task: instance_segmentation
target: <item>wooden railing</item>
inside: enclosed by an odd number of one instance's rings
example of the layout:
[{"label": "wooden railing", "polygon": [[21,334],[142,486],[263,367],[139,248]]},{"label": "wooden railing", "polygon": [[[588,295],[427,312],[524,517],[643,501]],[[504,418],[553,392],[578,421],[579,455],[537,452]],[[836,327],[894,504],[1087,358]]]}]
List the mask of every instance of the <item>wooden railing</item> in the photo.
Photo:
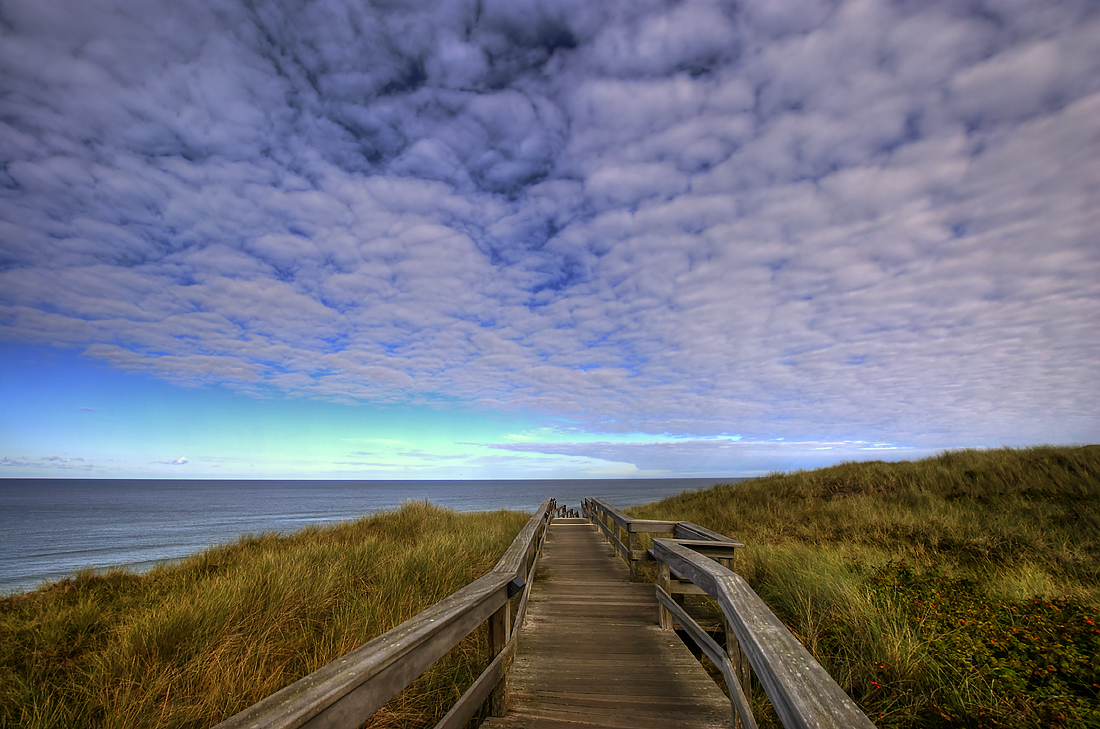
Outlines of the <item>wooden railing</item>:
[{"label": "wooden railing", "polygon": [[556,508],[553,513],[553,517],[558,518],[580,518],[580,513],[574,508],[564,505]]},{"label": "wooden railing", "polygon": [[691,539],[730,543],[738,547],[743,546],[726,536],[692,523],[680,521],[665,521],[633,519],[623,512],[598,498],[586,498],[582,500],[581,511],[582,516],[595,523],[628,564],[632,575],[637,575],[639,563],[653,559],[647,549],[639,548],[638,534],[670,534],[677,539]]},{"label": "wooden railing", "polygon": [[[547,527],[557,507],[553,499],[547,498],[490,572],[402,624],[217,725],[216,729],[237,729],[356,728],[484,622],[488,624],[492,662],[438,724],[435,729],[456,729],[463,726],[488,702],[491,715],[503,716],[507,707],[506,670],[515,652],[517,636],[511,625],[521,625]],[[512,597],[520,595],[513,619]]]},{"label": "wooden railing", "polygon": [[[755,674],[786,729],[874,728],[871,721],[741,577],[732,571],[735,550],[744,546],[727,537],[693,523],[634,519],[597,498],[582,501],[582,514],[596,524],[637,575],[639,561],[657,560],[657,592],[660,626],[668,631],[677,627],[685,631],[721,672],[728,688],[735,725],[748,729],[757,727],[749,699],[751,675]],[[718,602],[725,619],[726,648],[721,647],[680,604],[682,594],[704,594]],[[639,549],[637,534],[673,534],[673,538],[654,538],[651,550]]]}]

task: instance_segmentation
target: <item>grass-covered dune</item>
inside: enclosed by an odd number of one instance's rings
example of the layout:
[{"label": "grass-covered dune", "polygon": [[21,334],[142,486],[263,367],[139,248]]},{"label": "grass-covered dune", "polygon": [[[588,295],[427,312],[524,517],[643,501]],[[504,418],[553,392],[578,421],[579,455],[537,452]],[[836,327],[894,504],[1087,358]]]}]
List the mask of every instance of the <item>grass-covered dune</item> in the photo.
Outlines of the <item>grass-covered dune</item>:
[{"label": "grass-covered dune", "polygon": [[[746,543],[736,567],[880,727],[1100,727],[1100,446],[954,452],[910,463],[854,463],[808,472],[782,474],[679,496],[629,511],[636,517],[695,521]],[[411,502],[398,510],[327,528],[248,538],[146,574],[86,572],[40,590],[0,600],[0,727],[208,727],[407,619],[488,571],[529,517],[515,512],[459,513]],[[371,726],[431,727],[488,660],[480,631],[375,716]]]},{"label": "grass-covered dune", "polygon": [[[83,573],[40,590],[0,600],[0,727],[209,727],[393,627],[489,571],[530,516],[516,512],[458,513],[413,501],[398,510],[327,528],[308,529],[286,537],[268,535],[244,539],[140,576],[119,570],[106,574]],[[486,663],[485,638],[479,631],[376,715],[376,724],[390,726],[430,726],[445,712]]]},{"label": "grass-covered dune", "polygon": [[815,471],[777,474],[749,482],[693,492],[627,511],[636,518],[692,520],[747,544],[735,567],[880,727],[1100,727],[1100,446],[947,452],[921,461],[848,463]]}]

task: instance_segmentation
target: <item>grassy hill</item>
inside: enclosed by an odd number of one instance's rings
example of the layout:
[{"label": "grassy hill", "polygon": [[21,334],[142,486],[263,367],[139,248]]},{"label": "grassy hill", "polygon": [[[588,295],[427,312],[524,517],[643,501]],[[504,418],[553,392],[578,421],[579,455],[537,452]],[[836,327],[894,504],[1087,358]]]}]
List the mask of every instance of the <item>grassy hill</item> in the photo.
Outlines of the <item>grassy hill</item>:
[{"label": "grassy hill", "polygon": [[[1100,726],[1100,618],[1100,446],[1087,447],[955,452],[912,463],[857,463],[721,486],[629,510],[637,517],[694,521],[746,543],[736,567],[880,727],[1001,727]],[[253,536],[146,574],[86,572],[36,591],[0,600],[0,727],[208,727],[401,622],[488,571],[529,517],[515,512],[459,513],[413,502],[394,512],[284,537]],[[432,726],[487,660],[483,635],[476,633],[376,716],[371,726]]]},{"label": "grassy hill", "polygon": [[736,568],[849,693],[881,727],[1011,727],[1100,726],[1100,446],[950,452],[921,461],[848,463],[814,471],[772,475],[753,481],[685,494],[628,511],[636,518],[690,520],[729,535],[748,545]]},{"label": "grassy hill", "polygon": [[[458,513],[413,501],[398,510],[331,527],[307,529],[290,536],[262,535],[206,551],[179,564],[138,575],[119,570],[106,574],[83,573],[36,591],[0,600],[0,727],[102,727],[106,729],[141,727],[209,727],[415,615],[491,569],[530,516],[516,512]],[[376,726],[433,726],[486,664],[485,636],[479,630],[375,716]]]}]

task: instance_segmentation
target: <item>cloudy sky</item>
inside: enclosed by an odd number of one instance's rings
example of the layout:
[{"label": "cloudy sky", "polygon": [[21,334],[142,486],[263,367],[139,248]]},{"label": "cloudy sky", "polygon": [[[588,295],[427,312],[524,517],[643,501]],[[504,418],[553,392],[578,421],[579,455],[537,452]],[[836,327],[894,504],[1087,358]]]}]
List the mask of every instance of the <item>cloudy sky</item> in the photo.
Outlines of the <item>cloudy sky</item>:
[{"label": "cloudy sky", "polygon": [[859,459],[916,457],[947,448],[1099,441],[1100,431],[1100,4],[1096,0],[910,1],[394,0],[5,0],[0,6],[0,476],[438,478],[744,475]]}]

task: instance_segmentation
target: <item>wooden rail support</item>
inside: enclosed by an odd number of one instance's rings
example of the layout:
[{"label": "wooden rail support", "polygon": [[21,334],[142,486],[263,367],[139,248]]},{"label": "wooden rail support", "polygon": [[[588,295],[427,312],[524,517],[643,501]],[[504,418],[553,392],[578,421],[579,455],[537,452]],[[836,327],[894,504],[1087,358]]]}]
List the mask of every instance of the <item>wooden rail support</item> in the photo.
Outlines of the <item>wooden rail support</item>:
[{"label": "wooden rail support", "polygon": [[[670,569],[667,563],[663,562],[659,562],[657,566],[658,573],[657,580],[658,587],[666,593],[671,594],[671,576]],[[675,624],[671,612],[661,603],[659,603],[659,623],[661,630],[670,631],[675,629]]]},{"label": "wooden rail support", "polygon": [[[502,653],[507,648],[511,635],[511,609],[510,602],[506,602],[503,606],[492,615],[488,622],[488,638],[490,654],[495,656]],[[507,676],[504,675],[490,694],[489,709],[492,716],[504,716],[507,711],[508,702],[507,689]]]},{"label": "wooden rail support", "polygon": [[639,561],[632,556],[638,551],[638,533],[629,530],[627,537],[627,547],[631,556],[628,562],[630,570],[631,579],[637,579],[639,571]]},{"label": "wooden rail support", "polygon": [[[740,576],[701,553],[707,543],[694,540],[654,539],[654,557],[669,565],[670,571],[688,578],[719,603],[728,623],[728,636],[732,635],[752,666],[753,673],[762,685],[783,726],[793,729],[852,729],[875,726]],[[685,625],[690,618],[686,613],[680,615],[670,597],[658,593],[658,597]],[[729,676],[726,681],[741,684],[740,677]]]},{"label": "wooden rail support", "polygon": [[[785,727],[803,729],[874,727],[861,711],[737,574],[733,572],[735,550],[743,546],[726,536],[696,524],[634,519],[597,498],[584,499],[581,513],[591,521],[629,564],[632,576],[637,574],[638,560],[657,560],[658,621],[662,630],[684,630],[721,671],[730,691],[735,727],[748,729],[756,726],[747,700],[754,677],[763,687]],[[683,599],[685,594],[706,595],[720,603],[725,630],[725,648],[718,645],[682,607]],[[652,550],[638,550],[638,533],[667,534],[673,538],[655,538]]]}]

